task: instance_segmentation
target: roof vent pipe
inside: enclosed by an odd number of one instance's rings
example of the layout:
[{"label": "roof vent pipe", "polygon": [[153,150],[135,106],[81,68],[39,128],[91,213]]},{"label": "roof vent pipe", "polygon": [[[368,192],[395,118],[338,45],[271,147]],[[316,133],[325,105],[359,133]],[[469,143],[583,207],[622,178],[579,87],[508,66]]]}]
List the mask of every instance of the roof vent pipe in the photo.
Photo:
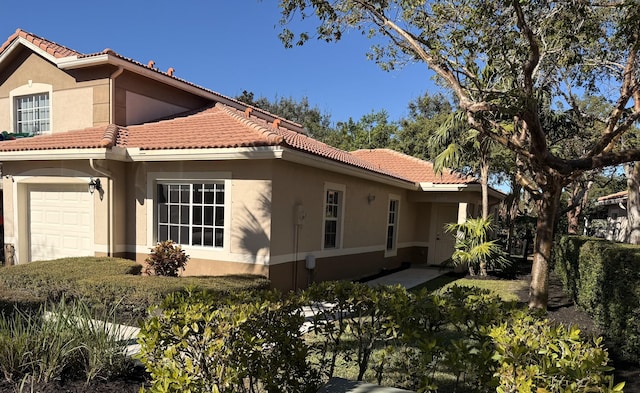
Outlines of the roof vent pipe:
[{"label": "roof vent pipe", "polygon": [[167,72],[167,73],[169,76],[173,76],[173,75],[175,71],[176,70],[172,67],[170,67]]},{"label": "roof vent pipe", "polygon": [[150,60],[147,65],[148,68],[153,68],[155,64],[155,61],[151,60]]}]

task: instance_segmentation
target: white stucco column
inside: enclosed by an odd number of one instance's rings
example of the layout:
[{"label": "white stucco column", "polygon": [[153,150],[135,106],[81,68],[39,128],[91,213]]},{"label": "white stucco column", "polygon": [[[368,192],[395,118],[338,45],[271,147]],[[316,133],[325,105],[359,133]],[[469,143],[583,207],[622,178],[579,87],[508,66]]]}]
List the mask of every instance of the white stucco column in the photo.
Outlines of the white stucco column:
[{"label": "white stucco column", "polygon": [[460,224],[466,222],[467,216],[468,203],[459,203],[458,206],[458,216],[457,223]]}]

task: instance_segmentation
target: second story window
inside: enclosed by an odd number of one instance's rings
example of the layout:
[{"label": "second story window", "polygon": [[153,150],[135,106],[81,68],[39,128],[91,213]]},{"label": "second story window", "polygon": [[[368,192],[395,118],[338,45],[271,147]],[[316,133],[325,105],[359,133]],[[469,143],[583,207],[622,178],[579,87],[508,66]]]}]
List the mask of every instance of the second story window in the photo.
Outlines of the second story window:
[{"label": "second story window", "polygon": [[49,93],[38,93],[40,94],[29,95],[16,97],[14,106],[15,114],[15,132],[20,133],[39,134],[50,131],[50,106]]}]

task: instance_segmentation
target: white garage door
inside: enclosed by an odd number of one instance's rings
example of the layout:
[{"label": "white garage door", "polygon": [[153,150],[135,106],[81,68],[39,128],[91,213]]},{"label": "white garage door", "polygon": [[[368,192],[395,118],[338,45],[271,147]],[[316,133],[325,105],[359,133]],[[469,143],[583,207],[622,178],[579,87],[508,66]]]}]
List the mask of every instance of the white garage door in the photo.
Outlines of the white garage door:
[{"label": "white garage door", "polygon": [[93,197],[88,191],[86,185],[45,185],[29,187],[29,225],[30,247],[30,261],[47,260],[66,257],[94,255],[93,248],[94,243],[93,224]]}]

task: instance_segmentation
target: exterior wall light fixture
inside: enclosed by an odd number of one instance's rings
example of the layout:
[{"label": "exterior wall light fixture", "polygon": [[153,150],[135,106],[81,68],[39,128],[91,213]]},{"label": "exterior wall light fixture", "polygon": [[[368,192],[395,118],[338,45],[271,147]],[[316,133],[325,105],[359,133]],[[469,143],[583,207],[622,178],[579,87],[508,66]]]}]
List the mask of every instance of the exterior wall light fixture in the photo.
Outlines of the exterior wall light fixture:
[{"label": "exterior wall light fixture", "polygon": [[89,184],[88,183],[89,191],[92,195],[97,189],[99,192],[103,190],[102,189],[100,179],[97,179],[91,178]]},{"label": "exterior wall light fixture", "polygon": [[373,194],[369,194],[367,197],[368,204],[371,204],[374,200],[375,202],[376,196]]}]

